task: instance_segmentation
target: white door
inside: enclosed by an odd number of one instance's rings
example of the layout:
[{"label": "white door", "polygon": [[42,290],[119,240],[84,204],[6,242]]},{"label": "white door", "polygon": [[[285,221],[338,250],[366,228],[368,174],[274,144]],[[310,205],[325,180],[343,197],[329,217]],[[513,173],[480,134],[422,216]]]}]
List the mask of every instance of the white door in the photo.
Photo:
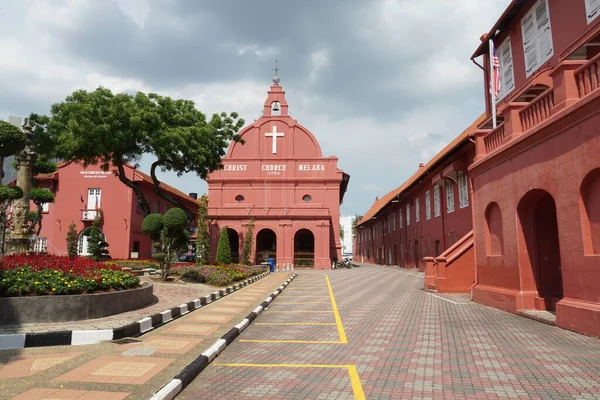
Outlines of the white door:
[{"label": "white door", "polygon": [[88,238],[90,237],[82,233],[79,238],[78,245],[78,255],[82,255],[85,256],[89,255],[88,246]]}]

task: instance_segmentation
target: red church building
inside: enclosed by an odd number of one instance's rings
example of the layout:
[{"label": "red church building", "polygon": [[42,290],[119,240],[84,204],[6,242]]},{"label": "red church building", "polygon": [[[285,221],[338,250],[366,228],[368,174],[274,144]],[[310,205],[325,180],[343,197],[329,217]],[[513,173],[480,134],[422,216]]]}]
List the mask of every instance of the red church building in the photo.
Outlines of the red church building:
[{"label": "red church building", "polygon": [[[78,255],[89,255],[86,232],[98,214],[100,217],[100,227],[106,240],[109,244],[108,250],[113,259],[127,259],[131,258],[150,259],[152,252],[151,241],[147,235],[140,230],[144,216],[138,205],[138,200],[134,192],[126,186],[110,171],[101,171],[99,167],[93,166],[85,168],[75,163],[62,163],[56,172],[46,175],[37,175],[36,180],[37,186],[52,191],[55,195],[55,203],[44,205],[41,231],[34,245],[34,251],[63,255],[67,255],[66,236],[70,224],[75,223],[78,236]],[[128,178],[139,184],[153,213],[163,213],[173,206],[160,198],[153,192],[151,177],[130,165],[125,165],[125,171]],[[190,211],[197,215],[198,204],[195,199],[172,187],[161,183],[160,188],[183,202]],[[188,229],[193,233],[194,229],[192,224]]]},{"label": "red church building", "polygon": [[350,177],[337,167],[338,157],[324,157],[319,144],[314,135],[289,115],[285,92],[279,84],[279,79],[276,75],[264,104],[263,115],[239,133],[246,144],[232,142],[222,163],[224,167],[210,174],[208,178],[208,213],[212,220],[211,229],[211,255],[215,255],[220,229],[227,227],[234,262],[241,260],[247,224],[254,218],[252,261],[259,263],[274,257],[280,269],[303,266],[325,269],[331,268],[332,259],[341,259],[341,244],[339,234],[340,206]]},{"label": "red church building", "polygon": [[489,40],[493,41],[499,60],[501,87],[497,110],[500,124],[493,130],[491,126],[491,100],[486,96],[487,119],[476,134],[477,156],[469,171],[473,184],[476,280],[472,296],[474,301],[512,312],[545,311],[555,313],[557,326],[600,337],[600,6],[600,2],[592,0],[513,0],[482,41],[471,59],[482,56],[486,94],[490,75]]}]

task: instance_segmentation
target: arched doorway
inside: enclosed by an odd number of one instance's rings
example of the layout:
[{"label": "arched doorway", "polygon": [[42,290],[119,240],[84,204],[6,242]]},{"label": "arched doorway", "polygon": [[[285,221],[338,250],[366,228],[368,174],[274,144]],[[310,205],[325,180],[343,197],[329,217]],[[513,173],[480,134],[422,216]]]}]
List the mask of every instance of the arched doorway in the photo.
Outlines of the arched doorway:
[{"label": "arched doorway", "polygon": [[[522,290],[537,290],[538,297],[543,299],[543,303],[536,307],[551,311],[555,310],[555,303],[563,297],[563,290],[561,264],[560,245],[555,201],[549,193],[543,190],[536,189],[527,193],[520,201],[517,209],[520,226],[520,241],[521,255],[520,259],[521,273],[532,277],[535,287],[523,287]],[[528,279],[523,280],[525,286]]]},{"label": "arched doorway", "polygon": [[266,228],[259,231],[257,235],[256,242],[256,251],[255,256],[256,264],[261,264],[259,263],[266,262],[270,258],[276,258],[277,242],[277,238],[275,232],[270,229]]},{"label": "arched doorway", "polygon": [[294,236],[294,267],[309,267],[314,268],[314,254],[315,242],[314,235],[309,229],[302,229],[298,230]]},{"label": "arched doorway", "polygon": [[239,235],[237,231],[231,228],[227,228],[227,231],[230,248],[231,255],[231,259],[232,263],[236,264],[240,262],[239,253]]},{"label": "arched doorway", "polygon": [[[92,227],[84,229],[80,233],[78,239],[77,254],[81,256],[88,256],[92,254],[89,251],[89,238],[92,231]],[[100,229],[100,233],[102,240],[106,240],[104,234]]]}]

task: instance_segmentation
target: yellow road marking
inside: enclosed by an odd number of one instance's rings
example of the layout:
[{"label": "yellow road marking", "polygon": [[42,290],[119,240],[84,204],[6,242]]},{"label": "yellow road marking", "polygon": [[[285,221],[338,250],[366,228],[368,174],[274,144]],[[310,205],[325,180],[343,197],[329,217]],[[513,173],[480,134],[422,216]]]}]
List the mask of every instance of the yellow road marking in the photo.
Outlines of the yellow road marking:
[{"label": "yellow road marking", "polygon": [[328,323],[308,322],[256,322],[253,324],[258,325],[314,325],[325,326],[336,325],[336,323]]},{"label": "yellow road marking", "polygon": [[333,310],[320,311],[306,310],[307,311],[299,310],[276,310],[268,309],[264,311],[266,311],[270,313],[329,313]]},{"label": "yellow road marking", "polygon": [[237,364],[215,363],[216,366],[237,367],[247,367],[270,368],[281,368],[285,367],[292,368],[309,368],[332,369],[347,369],[351,382],[353,393],[356,400],[364,400],[366,399],[358,373],[355,365],[339,365],[317,364]]},{"label": "yellow road marking", "polygon": [[332,303],[332,307],[336,322],[341,343],[347,344],[348,342],[343,325],[341,319],[334,296],[329,278],[326,274],[325,276],[329,291],[331,303]]},{"label": "yellow road marking", "polygon": [[329,341],[307,340],[271,340],[251,339],[247,339],[243,340],[240,340],[240,342],[267,343],[293,343],[314,344],[346,344],[339,341]]},{"label": "yellow road marking", "polygon": [[313,302],[291,302],[279,301],[275,303],[273,303],[274,305],[283,304],[321,304],[328,304],[331,302],[319,302],[321,301]]}]

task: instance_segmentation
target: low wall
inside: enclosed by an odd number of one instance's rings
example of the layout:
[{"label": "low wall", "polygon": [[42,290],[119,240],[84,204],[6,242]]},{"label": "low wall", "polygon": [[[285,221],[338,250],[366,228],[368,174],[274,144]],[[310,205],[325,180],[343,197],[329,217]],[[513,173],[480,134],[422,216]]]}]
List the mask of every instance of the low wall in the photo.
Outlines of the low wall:
[{"label": "low wall", "polygon": [[63,322],[99,318],[137,309],[144,307],[152,303],[153,299],[153,284],[148,282],[142,287],[135,289],[112,292],[80,295],[63,295],[41,296],[15,297],[0,298],[0,325],[13,325],[26,323],[47,322]]}]

